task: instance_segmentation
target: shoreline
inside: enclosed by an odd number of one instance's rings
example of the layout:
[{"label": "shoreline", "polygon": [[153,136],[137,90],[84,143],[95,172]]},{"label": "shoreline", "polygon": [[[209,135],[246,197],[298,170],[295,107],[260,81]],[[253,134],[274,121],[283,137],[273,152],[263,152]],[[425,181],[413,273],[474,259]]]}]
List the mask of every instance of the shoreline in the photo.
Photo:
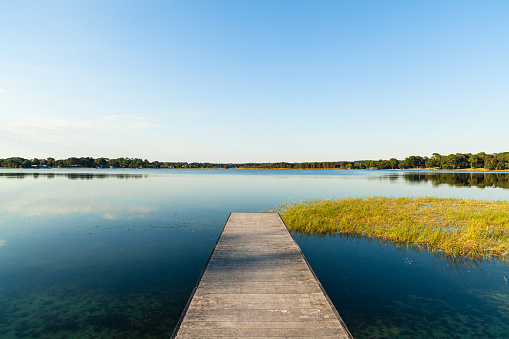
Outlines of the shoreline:
[{"label": "shoreline", "polygon": [[24,168],[4,167],[0,167],[0,170],[25,170],[29,171],[38,170],[88,170],[86,169],[95,170],[170,170],[168,169],[177,170],[214,170],[212,169],[219,170],[251,169],[262,170],[304,170],[308,171],[321,170],[328,170],[333,171],[337,170],[346,171],[409,171],[432,172],[487,172],[491,173],[502,172],[509,172],[509,169],[499,170],[493,170],[477,168],[459,169],[447,169],[425,168],[392,169],[363,169],[329,168],[270,168],[248,167],[231,167],[227,169],[219,167],[215,168],[202,167],[200,168],[155,168],[119,167],[109,168],[87,167],[61,167],[39,168]]}]

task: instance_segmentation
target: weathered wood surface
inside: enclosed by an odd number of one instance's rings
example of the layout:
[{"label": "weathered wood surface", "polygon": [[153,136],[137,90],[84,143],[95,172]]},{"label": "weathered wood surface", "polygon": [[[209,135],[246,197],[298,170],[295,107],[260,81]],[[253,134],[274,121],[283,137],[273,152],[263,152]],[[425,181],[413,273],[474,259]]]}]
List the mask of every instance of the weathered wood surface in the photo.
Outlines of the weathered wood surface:
[{"label": "weathered wood surface", "polygon": [[326,295],[307,262],[277,213],[232,213],[229,218],[205,269],[173,334],[173,338],[348,338],[352,338],[336,310]]}]

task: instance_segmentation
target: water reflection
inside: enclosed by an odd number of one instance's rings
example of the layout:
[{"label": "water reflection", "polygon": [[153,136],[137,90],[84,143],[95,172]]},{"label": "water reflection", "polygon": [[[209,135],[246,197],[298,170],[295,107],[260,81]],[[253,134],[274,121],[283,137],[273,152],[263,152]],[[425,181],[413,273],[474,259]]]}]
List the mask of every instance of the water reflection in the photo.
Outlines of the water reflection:
[{"label": "water reflection", "polygon": [[[81,337],[156,338],[169,337],[204,266],[230,212],[254,212],[272,208],[282,203],[312,199],[378,196],[422,196],[465,197],[477,199],[507,199],[507,190],[496,188],[460,190],[454,186],[432,186],[431,180],[412,185],[403,172],[376,171],[246,170],[26,170],[22,171],[0,170],[0,306],[0,337],[37,337],[52,338]],[[456,258],[444,258],[420,248],[351,236],[324,237],[293,234],[343,318],[357,338],[379,336],[418,337],[458,337],[462,333],[457,324],[464,325],[471,337],[496,337],[497,333],[509,333],[509,318],[500,314],[509,308],[509,288],[503,278],[509,278],[509,270],[496,261],[466,262]]]},{"label": "water reflection", "polygon": [[62,177],[71,180],[81,180],[104,179],[110,178],[121,179],[140,179],[148,177],[148,175],[138,174],[116,173],[63,173],[47,172],[49,173],[39,172],[30,173],[24,172],[10,172],[4,173],[0,172],[0,178],[13,179],[19,179],[32,178],[36,179],[42,177],[42,178],[53,179],[58,177]]},{"label": "water reflection", "polygon": [[[364,246],[365,244],[376,245],[380,247],[389,248],[395,251],[407,253],[411,251],[414,253],[420,253],[433,257],[436,262],[458,273],[462,273],[474,271],[482,271],[492,262],[509,267],[509,262],[505,262],[494,258],[486,257],[474,257],[451,255],[446,254],[436,250],[432,250],[426,247],[402,242],[391,241],[383,239],[374,238],[358,234],[327,233],[313,232],[308,232],[300,230],[292,230],[291,234],[301,239],[325,239],[330,238],[340,240],[356,241]],[[407,257],[406,263],[411,266],[414,262]]]},{"label": "water reflection", "polygon": [[[434,186],[445,185],[463,187],[470,187],[474,186],[480,188],[490,187],[501,188],[509,188],[509,173],[502,173],[456,172],[439,173],[429,172],[410,173],[404,173],[403,176],[404,180],[411,183],[430,183]],[[394,180],[394,176],[387,176],[386,178],[390,180]]]},{"label": "water reflection", "polygon": [[67,187],[57,187],[45,191],[35,190],[18,191],[8,199],[4,200],[0,206],[0,212],[7,213],[4,218],[11,218],[15,214],[19,216],[28,217],[54,215],[62,215],[77,214],[81,215],[100,214],[106,219],[118,219],[121,217],[141,218],[150,213],[157,211],[160,207],[147,204],[147,202],[127,200],[122,202],[121,197],[132,197],[136,195],[136,192],[130,192],[123,189],[118,189],[112,188],[111,191],[101,189],[97,187],[92,187],[92,189],[84,190],[79,189],[71,190]]},{"label": "water reflection", "polygon": [[[227,212],[202,211],[186,200],[194,197],[182,193],[194,189],[187,181],[179,188],[179,180],[167,180],[138,173],[83,173],[77,170],[76,173],[14,173],[0,176],[0,338],[160,338],[169,337],[203,268],[226,218]],[[193,212],[189,213],[180,204],[187,204]],[[131,178],[144,180],[117,180]],[[11,180],[12,176],[24,180]],[[45,177],[54,180],[40,180]]]}]

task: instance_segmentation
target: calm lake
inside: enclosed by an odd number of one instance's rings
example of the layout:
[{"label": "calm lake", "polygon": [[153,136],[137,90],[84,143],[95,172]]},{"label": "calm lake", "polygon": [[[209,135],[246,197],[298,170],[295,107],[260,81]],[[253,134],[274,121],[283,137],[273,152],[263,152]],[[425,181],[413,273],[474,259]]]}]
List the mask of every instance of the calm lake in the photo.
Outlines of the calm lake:
[{"label": "calm lake", "polygon": [[[161,338],[170,336],[193,289],[230,212],[252,212],[268,210],[284,203],[323,198],[383,196],[430,196],[472,199],[509,200],[509,173],[306,170],[169,170],[56,170],[0,170],[0,338]],[[402,245],[349,237],[322,237],[293,234],[295,239],[351,332],[357,338],[509,338],[509,266],[498,261],[484,262],[457,261]]]}]

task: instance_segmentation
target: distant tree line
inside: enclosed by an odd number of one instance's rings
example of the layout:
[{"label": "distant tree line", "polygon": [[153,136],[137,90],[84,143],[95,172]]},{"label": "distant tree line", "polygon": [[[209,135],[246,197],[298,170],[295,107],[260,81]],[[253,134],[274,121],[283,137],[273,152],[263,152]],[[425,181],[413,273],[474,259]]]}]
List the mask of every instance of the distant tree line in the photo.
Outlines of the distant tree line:
[{"label": "distant tree line", "polygon": [[465,153],[459,153],[446,155],[442,155],[435,153],[430,157],[410,156],[401,161],[393,158],[389,160],[380,160],[376,161],[370,160],[364,162],[364,168],[389,169],[399,168],[400,169],[424,168],[433,169],[445,169],[449,170],[462,169],[475,169],[498,170],[504,170],[509,169],[509,152],[487,154],[483,152],[477,154]]},{"label": "distant tree line", "polygon": [[19,157],[13,157],[5,159],[0,159],[0,167],[9,168],[29,168],[46,167],[69,168],[212,168],[237,167],[240,165],[231,164],[209,163],[199,163],[195,162],[191,163],[183,162],[163,162],[155,161],[151,162],[146,159],[134,158],[120,158],[112,159],[101,157],[102,158],[82,157],[73,157],[57,160],[51,157],[44,159],[27,159]]},{"label": "distant tree line", "polygon": [[41,159],[26,159],[19,157],[0,159],[0,167],[15,168],[47,167],[70,168],[257,168],[280,169],[399,169],[446,169],[450,170],[465,169],[509,170],[509,152],[487,154],[483,152],[477,154],[465,153],[460,153],[445,155],[435,153],[430,157],[410,156],[401,161],[395,158],[388,159],[353,161],[288,163],[287,162],[271,163],[210,163],[164,162],[143,160],[138,158],[116,158],[116,159],[84,157],[79,158],[75,157],[57,160],[53,158]]},{"label": "distant tree line", "polygon": [[395,158],[388,159],[355,161],[351,162],[346,161],[338,162],[328,162],[280,163],[263,164],[256,167],[269,168],[317,169],[376,169],[380,170],[393,169],[446,169],[450,170],[461,169],[473,169],[502,170],[509,169],[509,152],[489,154],[482,152],[477,154],[465,153],[460,153],[445,155],[441,155],[435,152],[431,157],[409,156],[403,160],[399,160]]}]

